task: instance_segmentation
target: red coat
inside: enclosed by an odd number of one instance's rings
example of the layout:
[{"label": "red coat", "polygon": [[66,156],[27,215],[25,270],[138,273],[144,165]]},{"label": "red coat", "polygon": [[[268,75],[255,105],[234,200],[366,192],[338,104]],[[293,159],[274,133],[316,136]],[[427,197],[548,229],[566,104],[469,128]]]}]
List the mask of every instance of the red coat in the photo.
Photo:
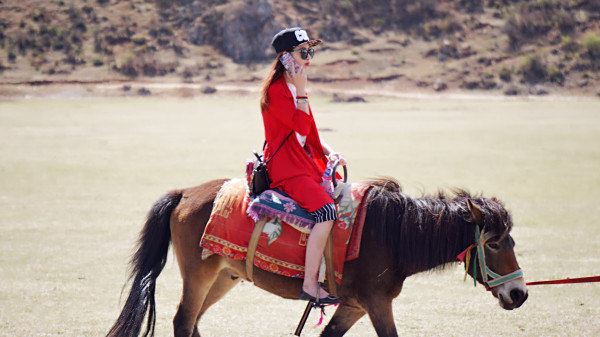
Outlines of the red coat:
[{"label": "red coat", "polygon": [[[300,144],[294,132],[275,155],[274,159],[267,164],[269,174],[271,181],[271,188],[281,188],[286,191],[286,182],[299,181],[291,178],[302,176],[320,184],[323,172],[327,163],[327,158],[324,153],[318,131],[309,105],[309,114],[296,108],[292,95],[283,75],[271,84],[268,90],[268,107],[262,113],[265,132],[265,137],[267,144],[264,152],[266,160],[270,159],[275,151],[292,130],[306,137],[306,147],[311,156],[307,152]],[[297,198],[291,197],[295,199],[304,199],[302,195]],[[302,205],[302,200],[296,200]]]}]

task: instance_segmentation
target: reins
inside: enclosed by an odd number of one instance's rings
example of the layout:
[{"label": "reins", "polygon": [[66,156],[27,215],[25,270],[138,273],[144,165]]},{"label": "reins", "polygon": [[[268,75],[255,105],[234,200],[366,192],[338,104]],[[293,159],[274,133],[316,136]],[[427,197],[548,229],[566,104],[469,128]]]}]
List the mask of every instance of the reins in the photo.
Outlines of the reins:
[{"label": "reins", "polygon": [[600,276],[589,276],[591,277],[570,278],[554,280],[549,280],[529,282],[526,283],[527,286],[534,285],[540,285],[559,284],[563,284],[586,283],[591,283],[600,282]]}]

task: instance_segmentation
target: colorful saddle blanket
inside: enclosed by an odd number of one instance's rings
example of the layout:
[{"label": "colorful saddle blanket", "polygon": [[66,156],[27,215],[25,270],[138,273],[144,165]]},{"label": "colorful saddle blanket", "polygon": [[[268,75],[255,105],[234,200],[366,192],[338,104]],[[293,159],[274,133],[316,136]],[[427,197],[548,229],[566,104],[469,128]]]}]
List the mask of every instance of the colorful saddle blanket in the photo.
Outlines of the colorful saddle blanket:
[{"label": "colorful saddle blanket", "polygon": [[247,209],[247,213],[254,221],[258,221],[263,215],[271,218],[276,218],[287,223],[303,233],[309,233],[314,226],[315,222],[315,216],[304,209],[295,201],[282,191],[274,189],[272,190],[267,190],[250,201]]},{"label": "colorful saddle blanket", "polygon": [[[306,243],[309,234],[300,231],[306,231],[306,225],[315,224],[311,214],[302,209],[292,200],[280,191],[268,191],[253,200],[248,197],[246,180],[241,179],[232,179],[224,184],[215,199],[212,212],[199,245],[204,248],[203,255],[217,254],[238,260],[245,260],[249,241],[257,217],[265,213],[266,204],[274,207],[267,211],[270,219],[265,226],[258,243],[253,265],[261,269],[289,277],[303,278]],[[366,209],[363,200],[369,189],[369,185],[357,184],[347,184],[344,196],[338,205],[338,217],[332,230],[334,235],[334,268],[337,283],[341,283],[344,263],[358,257]],[[261,208],[249,209],[250,205]]]}]

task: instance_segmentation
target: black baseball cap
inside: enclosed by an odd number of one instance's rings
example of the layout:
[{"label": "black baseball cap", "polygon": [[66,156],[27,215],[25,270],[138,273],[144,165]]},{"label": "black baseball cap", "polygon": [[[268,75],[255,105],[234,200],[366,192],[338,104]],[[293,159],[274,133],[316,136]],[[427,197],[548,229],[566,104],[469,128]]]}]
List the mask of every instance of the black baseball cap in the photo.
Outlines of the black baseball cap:
[{"label": "black baseball cap", "polygon": [[303,29],[299,27],[290,28],[284,29],[277,33],[273,38],[271,43],[277,53],[284,51],[291,51],[294,47],[308,41],[309,46],[312,47],[320,44],[323,42],[319,39],[309,39],[307,32]]}]

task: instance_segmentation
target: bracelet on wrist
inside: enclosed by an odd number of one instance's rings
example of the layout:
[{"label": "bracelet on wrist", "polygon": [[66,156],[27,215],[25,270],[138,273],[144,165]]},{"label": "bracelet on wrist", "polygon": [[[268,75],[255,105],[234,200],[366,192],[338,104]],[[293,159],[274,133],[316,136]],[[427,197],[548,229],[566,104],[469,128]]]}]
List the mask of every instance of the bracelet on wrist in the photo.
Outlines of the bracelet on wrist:
[{"label": "bracelet on wrist", "polygon": [[308,96],[296,96],[296,99],[308,99]]}]

